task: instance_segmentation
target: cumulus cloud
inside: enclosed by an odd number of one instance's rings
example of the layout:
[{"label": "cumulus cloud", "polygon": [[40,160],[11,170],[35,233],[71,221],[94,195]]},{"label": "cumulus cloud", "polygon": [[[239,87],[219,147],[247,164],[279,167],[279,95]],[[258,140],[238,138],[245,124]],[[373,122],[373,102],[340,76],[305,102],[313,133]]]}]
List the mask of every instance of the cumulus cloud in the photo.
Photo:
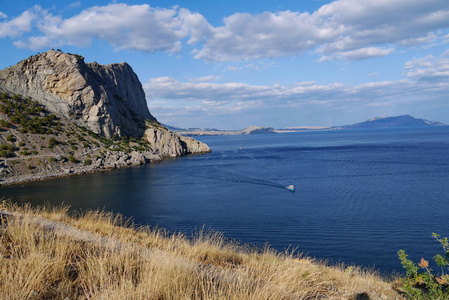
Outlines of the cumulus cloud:
[{"label": "cumulus cloud", "polygon": [[[193,35],[198,34],[194,29],[190,29],[187,24],[200,24],[201,15],[190,13],[186,10],[153,8],[146,4],[141,5],[111,4],[106,6],[97,6],[86,9],[76,16],[67,19],[47,14],[37,23],[38,29],[50,44],[85,46],[89,45],[93,39],[105,40],[117,49],[128,49],[152,52],[159,51],[178,52],[181,48],[181,40],[189,34]],[[22,40],[17,44],[24,47],[28,44],[31,49],[37,46],[35,42],[36,37],[32,37]]]},{"label": "cumulus cloud", "polygon": [[208,75],[210,76],[206,76],[194,78],[188,78],[188,81],[191,82],[211,82],[216,81],[222,78],[220,76],[212,75]]},{"label": "cumulus cloud", "polygon": [[79,1],[75,1],[77,2],[74,2],[69,5],[69,9],[72,9],[77,8],[81,6],[81,2]]},{"label": "cumulus cloud", "polygon": [[[296,113],[300,114],[304,112],[338,111],[342,114],[367,113],[373,110],[381,112],[385,109],[390,113],[394,107],[400,114],[413,112],[419,113],[434,105],[441,107],[445,105],[449,91],[449,58],[442,56],[438,57],[429,56],[410,60],[404,66],[404,79],[393,81],[374,81],[354,86],[342,83],[320,84],[316,82],[300,82],[290,85],[273,84],[269,85],[253,85],[233,82],[227,83],[195,82],[184,82],[168,77],[151,78],[144,86],[151,111],[156,113],[163,122],[174,124],[181,124],[184,119],[186,124],[192,124],[193,120],[202,121],[207,127],[207,122],[216,123],[219,117],[228,118],[237,118],[239,112],[248,116],[259,114],[261,120],[266,119],[274,112],[278,112],[280,116]],[[176,115],[167,115],[175,111]]]},{"label": "cumulus cloud", "polygon": [[390,54],[394,52],[394,48],[384,48],[368,47],[366,48],[362,48],[350,51],[336,52],[328,56],[322,56],[318,61],[341,60],[360,60],[368,58],[385,56]]},{"label": "cumulus cloud", "polygon": [[409,46],[432,42],[442,33],[437,30],[449,28],[449,2],[442,0],[432,0],[424,2],[417,0],[382,0],[378,1],[364,0],[339,0],[323,6],[313,14],[287,11],[278,13],[266,12],[258,15],[242,14],[237,13],[225,19],[224,26],[214,28],[210,35],[204,37],[204,44],[202,49],[195,52],[195,58],[213,61],[242,60],[299,55],[306,51],[315,49],[324,57],[320,60],[341,59],[348,60],[382,56],[390,54],[394,51],[394,45]]},{"label": "cumulus cloud", "polygon": [[405,68],[407,71],[406,75],[411,78],[416,80],[423,81],[442,81],[447,87],[449,84],[446,83],[449,78],[449,58],[445,57],[440,57],[428,56],[421,58],[415,58],[410,61],[406,63]]},{"label": "cumulus cloud", "polygon": [[[41,10],[39,6],[34,6],[31,10],[27,10],[17,17],[10,20],[6,20],[0,23],[0,38],[10,37],[15,38],[20,36],[26,32],[30,32],[32,29],[32,25],[36,20],[38,18],[38,14]],[[0,19],[7,19],[7,15],[1,12],[0,13]]]},{"label": "cumulus cloud", "polygon": [[[112,4],[87,8],[76,15],[67,19],[34,9],[25,12],[13,19],[0,22],[0,37],[19,37],[33,28],[38,32],[16,41],[16,45],[22,47],[36,48],[43,45],[45,40],[50,45],[64,45],[87,46],[95,39],[106,41],[116,49],[129,49],[150,52],[161,51],[178,52],[182,49],[184,40],[193,49],[192,54],[195,58],[210,62],[248,60],[294,56],[310,51],[321,55],[320,61],[335,60],[356,60],[389,55],[401,47],[427,46],[447,42],[449,25],[449,1],[445,0],[336,0],[311,13],[290,11],[266,12],[256,14],[236,13],[224,18],[222,26],[213,26],[199,13],[181,7],[163,8],[153,8],[146,4],[142,5]],[[71,3],[77,5],[79,1]]]}]

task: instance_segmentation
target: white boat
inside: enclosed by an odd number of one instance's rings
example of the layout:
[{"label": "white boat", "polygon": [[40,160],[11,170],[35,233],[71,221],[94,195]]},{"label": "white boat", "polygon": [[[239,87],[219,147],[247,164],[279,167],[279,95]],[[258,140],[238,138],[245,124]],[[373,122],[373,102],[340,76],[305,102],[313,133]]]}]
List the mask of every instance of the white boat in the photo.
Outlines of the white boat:
[{"label": "white boat", "polygon": [[294,192],[295,191],[295,187],[292,185],[288,185],[290,186],[286,187],[288,190]]}]

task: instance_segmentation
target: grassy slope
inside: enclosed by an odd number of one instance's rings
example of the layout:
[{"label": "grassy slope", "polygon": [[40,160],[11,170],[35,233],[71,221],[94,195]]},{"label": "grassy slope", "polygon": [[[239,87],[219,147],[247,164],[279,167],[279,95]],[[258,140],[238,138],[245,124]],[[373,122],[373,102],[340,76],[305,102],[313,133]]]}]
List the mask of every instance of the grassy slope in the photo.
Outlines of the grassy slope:
[{"label": "grassy slope", "polygon": [[[268,248],[260,250],[226,241],[220,233],[199,232],[195,238],[189,239],[179,234],[170,235],[161,230],[146,227],[136,228],[120,216],[97,211],[69,214],[67,207],[57,208],[40,208],[18,207],[5,202],[0,208],[20,213],[24,218],[2,217],[3,227],[0,232],[0,299],[85,299],[90,297],[94,299],[310,299],[402,299],[389,282],[374,274],[360,269],[326,265],[308,258],[286,253],[279,253]],[[38,216],[64,224],[74,225],[61,229],[57,226],[50,230],[31,217]]]}]

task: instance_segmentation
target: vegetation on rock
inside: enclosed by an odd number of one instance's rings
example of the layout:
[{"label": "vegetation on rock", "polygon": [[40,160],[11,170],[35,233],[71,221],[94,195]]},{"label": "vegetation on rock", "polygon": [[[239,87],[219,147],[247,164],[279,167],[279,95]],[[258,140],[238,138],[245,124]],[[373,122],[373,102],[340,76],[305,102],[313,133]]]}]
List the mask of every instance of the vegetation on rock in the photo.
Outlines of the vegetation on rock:
[{"label": "vegetation on rock", "polygon": [[48,113],[43,106],[39,105],[38,102],[33,101],[30,99],[22,99],[20,95],[15,95],[12,97],[5,93],[1,93],[0,96],[0,112],[5,114],[11,122],[6,122],[4,127],[9,127],[11,123],[21,129],[21,132],[27,132],[45,134],[50,134],[55,131],[57,132],[61,131],[60,123],[54,122],[57,118],[54,114]]}]

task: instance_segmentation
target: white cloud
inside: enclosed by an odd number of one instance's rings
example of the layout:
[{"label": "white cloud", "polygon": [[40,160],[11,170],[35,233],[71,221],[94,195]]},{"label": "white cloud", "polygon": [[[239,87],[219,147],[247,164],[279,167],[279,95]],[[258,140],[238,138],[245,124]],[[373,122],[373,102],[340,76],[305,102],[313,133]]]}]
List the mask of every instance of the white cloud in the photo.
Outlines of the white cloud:
[{"label": "white cloud", "polygon": [[322,7],[312,14],[287,11],[275,13],[267,12],[258,15],[242,14],[238,13],[226,18],[224,26],[215,28],[210,35],[204,37],[203,48],[195,52],[196,58],[212,61],[245,60],[299,55],[307,51],[316,49],[324,57],[320,60],[339,59],[353,60],[386,55],[393,53],[394,45],[404,46],[411,46],[433,42],[445,33],[440,31],[449,29],[449,2],[445,0],[432,0],[424,2],[420,0],[337,0]]},{"label": "white cloud", "polygon": [[69,9],[72,9],[77,8],[81,6],[81,1],[78,1],[74,2],[69,5]]},{"label": "white cloud", "polygon": [[188,78],[188,81],[191,82],[211,82],[216,81],[221,79],[221,77],[220,76],[212,75],[208,75],[210,76],[206,76],[195,78]]},{"label": "white cloud", "polygon": [[[225,125],[227,119],[242,117],[243,119],[258,115],[260,120],[267,120],[272,114],[276,113],[280,116],[318,112],[332,111],[334,116],[337,110],[339,115],[349,117],[360,114],[373,116],[395,112],[399,114],[418,114],[432,107],[444,107],[449,93],[449,58],[443,56],[439,57],[428,56],[421,58],[414,58],[404,65],[405,75],[404,79],[393,81],[370,82],[354,86],[342,83],[322,84],[315,82],[300,82],[290,85],[273,84],[264,86],[233,82],[227,83],[193,82],[181,82],[170,77],[151,78],[144,86],[151,111],[156,114],[161,121],[172,124],[201,124],[216,124],[220,120]],[[168,116],[169,111],[177,113]]]},{"label": "white cloud", "polygon": [[386,56],[394,52],[394,48],[385,48],[367,47],[349,51],[336,52],[328,56],[322,56],[318,61],[341,60],[358,60],[376,57]]},{"label": "white cloud", "polygon": [[[313,13],[292,11],[266,12],[258,14],[238,13],[225,17],[222,26],[214,27],[200,14],[178,7],[168,9],[151,7],[147,4],[141,5],[113,4],[91,7],[68,19],[34,8],[13,19],[0,22],[0,37],[8,37],[18,38],[24,33],[36,30],[37,32],[15,42],[18,46],[31,48],[44,47],[44,41],[48,42],[47,46],[62,45],[89,46],[94,39],[106,41],[116,49],[129,49],[148,52],[165,51],[172,53],[182,50],[184,38],[193,49],[192,53],[195,58],[210,62],[248,60],[296,56],[310,51],[321,55],[320,61],[333,60],[355,60],[388,55],[400,47],[431,46],[437,43],[447,43],[449,26],[449,0],[337,0],[323,6]],[[78,6],[78,2],[73,2],[71,6]],[[4,13],[0,18],[6,19]]]},{"label": "white cloud", "polygon": [[449,85],[449,58],[445,57],[438,57],[428,56],[421,58],[416,58],[406,63],[405,68],[407,71],[407,76],[413,79],[421,81],[435,81],[441,82],[446,85]]},{"label": "white cloud", "polygon": [[[0,23],[0,38],[10,37],[14,38],[18,37],[27,32],[31,32],[33,22],[37,19],[39,11],[41,11],[40,6],[36,6],[31,9],[24,12],[22,14],[15,18],[1,22]],[[1,12],[0,19],[7,19],[7,15]]]},{"label": "white cloud", "polygon": [[[194,18],[196,14],[190,15],[187,10],[182,10],[182,17],[177,8],[170,9],[152,8],[148,5],[111,4],[106,6],[97,6],[86,9],[79,14],[68,19],[63,19],[58,16],[46,15],[37,25],[40,31],[51,44],[85,46],[89,45],[93,39],[105,40],[117,49],[130,49],[151,52],[158,51],[179,52],[181,48],[181,41],[189,32],[183,24],[185,18]],[[20,41],[20,45],[24,46],[35,47],[32,38]]]}]

